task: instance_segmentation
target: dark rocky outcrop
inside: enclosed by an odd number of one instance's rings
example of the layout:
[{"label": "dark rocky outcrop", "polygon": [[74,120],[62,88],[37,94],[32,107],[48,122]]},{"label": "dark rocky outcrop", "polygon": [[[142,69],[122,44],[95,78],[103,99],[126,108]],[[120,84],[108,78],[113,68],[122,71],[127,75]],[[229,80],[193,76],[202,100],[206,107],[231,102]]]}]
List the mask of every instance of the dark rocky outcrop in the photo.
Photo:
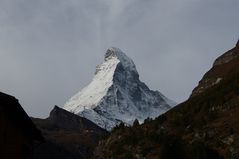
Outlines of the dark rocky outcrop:
[{"label": "dark rocky outcrop", "polygon": [[37,125],[39,127],[42,129],[46,129],[54,131],[61,130],[68,131],[89,132],[93,132],[101,134],[105,134],[105,130],[101,128],[92,122],[84,118],[80,117],[61,108],[57,106],[55,106],[53,110],[50,112],[50,116],[48,118],[44,119],[39,119],[33,118],[33,120]]},{"label": "dark rocky outcrop", "polygon": [[90,121],[84,118],[78,116],[74,114],[55,106],[51,112],[49,117],[45,119],[41,119],[31,118],[37,126],[42,132],[47,141],[46,143],[41,145],[35,152],[35,159],[41,158],[48,159],[56,158],[63,159],[65,158],[70,159],[76,159],[74,158],[83,159],[88,159],[92,154],[99,140],[107,134],[106,130],[102,129]]},{"label": "dark rocky outcrop", "polygon": [[220,82],[234,70],[232,69],[235,69],[236,60],[239,56],[239,42],[237,42],[236,46],[232,49],[228,51],[216,59],[214,63],[212,68],[208,71],[200,81],[198,85],[193,91],[191,96],[195,96],[203,92],[209,88],[219,83]]},{"label": "dark rocky outcrop", "polygon": [[73,114],[62,109],[56,106],[51,112],[49,118],[43,119],[30,118],[20,105],[17,99],[11,96],[0,92],[0,159],[32,159],[30,158],[38,159],[85,159],[89,158],[92,154],[99,140],[107,134],[106,130],[99,127],[90,121],[86,119]]},{"label": "dark rocky outcrop", "polygon": [[0,92],[0,158],[3,159],[25,159],[32,158],[33,152],[37,145],[41,144],[41,143],[45,142],[45,140],[38,129],[36,127],[23,109],[19,103],[17,99],[12,96],[5,94]]}]

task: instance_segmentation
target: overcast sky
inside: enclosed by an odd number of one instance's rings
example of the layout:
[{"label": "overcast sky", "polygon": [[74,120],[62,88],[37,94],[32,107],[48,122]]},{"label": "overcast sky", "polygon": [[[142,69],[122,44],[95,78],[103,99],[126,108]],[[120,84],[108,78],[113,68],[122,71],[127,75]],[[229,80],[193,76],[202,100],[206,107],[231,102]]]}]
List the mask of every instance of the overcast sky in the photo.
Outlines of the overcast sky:
[{"label": "overcast sky", "polygon": [[62,106],[70,97],[79,91],[91,81],[95,71],[95,66],[101,63],[107,48],[114,46],[119,48],[134,60],[142,81],[146,83],[151,89],[158,90],[176,102],[181,102],[187,99],[191,92],[203,75],[211,66],[215,58],[234,46],[239,36],[239,0],[234,0],[0,0],[0,91],[10,94],[18,98],[20,102],[29,115],[36,117],[47,117],[54,105]]}]

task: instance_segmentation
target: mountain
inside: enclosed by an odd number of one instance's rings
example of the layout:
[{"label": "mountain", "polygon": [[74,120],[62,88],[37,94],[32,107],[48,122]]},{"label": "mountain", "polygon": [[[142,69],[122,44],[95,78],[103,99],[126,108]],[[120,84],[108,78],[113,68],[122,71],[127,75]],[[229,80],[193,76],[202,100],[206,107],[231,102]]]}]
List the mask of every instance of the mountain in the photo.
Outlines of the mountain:
[{"label": "mountain", "polygon": [[[33,123],[31,119],[23,109],[16,98],[14,97],[0,92],[0,158],[3,159],[43,159],[41,158],[48,159],[56,158],[59,159],[84,159],[84,158],[69,151],[66,148],[55,142],[51,142],[50,140],[46,139],[44,135],[49,132],[43,131],[44,133],[43,135],[34,123]],[[61,132],[58,132],[59,135]],[[87,145],[83,145],[83,147]]]},{"label": "mountain", "polygon": [[228,76],[234,72],[235,66],[238,63],[235,63],[234,59],[237,59],[239,55],[238,53],[239,47],[239,39],[235,47],[232,49],[228,51],[216,59],[213,65],[212,69],[209,70],[203,77],[200,81],[198,86],[194,89],[191,95],[191,96],[195,96],[203,92],[209,88],[217,84],[223,80],[223,78],[227,77]]},{"label": "mountain", "polygon": [[113,158],[117,159],[126,158],[136,159],[140,158],[151,159],[155,158],[164,159],[172,159],[176,158],[187,159],[235,159],[239,158],[239,79],[239,41],[235,47],[216,59],[211,69],[204,75],[188,100],[180,104],[154,120],[149,120],[141,125],[135,123],[133,127],[126,127],[122,125],[113,130],[107,138],[98,145],[95,152],[95,158],[100,159],[109,158]]},{"label": "mountain", "polygon": [[41,119],[33,118],[32,119],[36,126],[40,129],[46,140],[44,144],[39,145],[34,154],[34,159],[43,158],[47,159],[54,158],[61,159],[65,158],[72,159],[87,159],[91,157],[93,153],[94,149],[97,145],[100,139],[106,135],[107,131],[99,127],[92,122],[86,119],[55,106],[51,112],[49,117],[45,119]]},{"label": "mountain", "polygon": [[167,111],[175,105],[175,103],[167,98],[159,92],[150,90],[144,83],[139,80],[139,75],[136,69],[134,62],[124,53],[120,49],[116,48],[111,48],[107,50],[105,56],[104,61],[101,65],[97,66],[95,74],[92,82],[68,101],[63,108],[64,109],[78,115],[86,118],[97,124],[99,126],[105,129],[110,130],[114,127],[122,122],[128,125],[132,125],[135,119],[138,119],[141,124],[147,118],[154,118]]},{"label": "mountain", "polygon": [[35,143],[40,144],[45,142],[45,140],[40,132],[33,123],[30,118],[21,106],[16,98],[7,94],[0,92],[0,158],[3,159],[19,159],[32,158],[32,154],[34,150],[37,146]]},{"label": "mountain", "polygon": [[107,135],[107,131],[99,127],[90,121],[84,118],[78,116],[62,109],[56,106],[51,112],[49,117],[46,119],[42,119],[30,118],[21,106],[16,98],[12,96],[0,92],[0,159],[27,159],[25,158],[37,159],[87,159],[91,157],[93,153],[94,149],[98,144],[99,140],[106,135]]},{"label": "mountain", "polygon": [[42,129],[46,129],[54,131],[60,130],[71,131],[76,131],[80,132],[87,131],[95,132],[99,134],[105,133],[105,130],[97,126],[97,125],[90,121],[86,119],[69,112],[57,106],[55,106],[53,110],[50,112],[50,116],[49,117],[45,119],[41,119],[33,118],[33,121]]}]

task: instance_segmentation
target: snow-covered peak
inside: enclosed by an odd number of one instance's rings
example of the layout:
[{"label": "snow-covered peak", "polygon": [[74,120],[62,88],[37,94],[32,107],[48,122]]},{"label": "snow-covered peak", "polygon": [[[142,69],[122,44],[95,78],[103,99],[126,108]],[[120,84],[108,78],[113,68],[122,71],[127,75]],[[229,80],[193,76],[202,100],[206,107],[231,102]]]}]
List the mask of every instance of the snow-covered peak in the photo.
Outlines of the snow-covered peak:
[{"label": "snow-covered peak", "polygon": [[106,51],[105,57],[105,61],[106,61],[114,57],[118,58],[120,61],[125,60],[132,60],[128,58],[130,57],[126,57],[128,56],[122,51],[118,48],[114,47],[112,47],[110,48]]},{"label": "snow-covered peak", "polygon": [[145,119],[149,117],[154,118],[170,109],[174,104],[168,99],[159,92],[150,90],[144,83],[139,80],[139,75],[136,69],[136,67],[132,59],[131,59],[123,52],[119,48],[112,47],[107,50],[103,63],[97,66],[95,74],[93,79],[90,84],[83,89],[75,95],[65,104],[64,109],[79,115],[88,119],[92,121],[101,127],[110,130],[115,126],[122,122],[126,124],[132,124],[135,119],[137,119],[142,123]]},{"label": "snow-covered peak", "polygon": [[112,47],[108,49],[105,55],[105,60],[106,62],[111,59],[113,58],[117,58],[119,60],[122,65],[124,69],[137,72],[135,65],[132,59],[131,59],[122,51],[121,50],[121,49],[114,47]]},{"label": "snow-covered peak", "polygon": [[65,105],[64,109],[66,109],[72,112],[77,113],[84,111],[86,109],[94,109],[99,103],[106,94],[109,88],[112,86],[113,82],[113,77],[117,66],[120,62],[120,60],[115,56],[111,56],[113,57],[106,58],[104,62],[96,67],[95,77],[94,75],[93,79],[89,85],[84,88],[78,93],[69,100]]}]

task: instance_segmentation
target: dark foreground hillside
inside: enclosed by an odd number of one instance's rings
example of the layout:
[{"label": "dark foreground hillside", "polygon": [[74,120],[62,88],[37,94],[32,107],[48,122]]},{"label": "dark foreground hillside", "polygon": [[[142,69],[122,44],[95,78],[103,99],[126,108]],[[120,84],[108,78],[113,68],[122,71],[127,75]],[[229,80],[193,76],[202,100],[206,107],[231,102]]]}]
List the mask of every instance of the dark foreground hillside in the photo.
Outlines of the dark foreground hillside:
[{"label": "dark foreground hillside", "polygon": [[33,123],[21,106],[16,98],[14,97],[0,92],[0,159],[21,159],[32,158],[34,150],[37,146],[38,145],[45,142],[45,140],[40,132]]},{"label": "dark foreground hillside", "polygon": [[215,62],[211,70],[208,71],[193,92],[190,98],[185,102],[179,105],[165,114],[152,121],[148,119],[143,125],[139,125],[136,121],[133,127],[125,127],[122,125],[116,128],[107,139],[101,142],[95,153],[95,158],[100,159],[105,159],[112,158],[116,159],[120,158],[125,159],[144,159],[173,159],[177,158],[184,159],[219,159],[223,158],[228,159],[235,159],[239,158],[239,73],[239,43],[237,43],[236,47],[219,57]]},{"label": "dark foreground hillside", "polygon": [[87,159],[91,157],[93,153],[94,149],[97,145],[100,139],[106,135],[107,131],[99,127],[90,121],[86,119],[73,114],[62,109],[56,106],[51,112],[49,118],[45,119],[37,119],[33,118],[31,119],[23,109],[16,98],[14,97],[0,92],[0,159],[70,159]]},{"label": "dark foreground hillside", "polygon": [[[47,142],[41,145],[36,150],[34,156],[35,159],[42,159],[40,158],[49,159],[55,158],[58,159],[87,159],[91,157],[93,153],[94,149],[97,145],[100,139],[106,135],[107,131],[99,127],[92,122],[86,119],[81,117],[55,106],[51,112],[49,117],[45,119],[41,119],[31,118],[34,122],[41,131]],[[56,147],[67,154],[67,156],[62,154],[62,152],[56,151],[54,148],[52,151],[52,147]]]}]

